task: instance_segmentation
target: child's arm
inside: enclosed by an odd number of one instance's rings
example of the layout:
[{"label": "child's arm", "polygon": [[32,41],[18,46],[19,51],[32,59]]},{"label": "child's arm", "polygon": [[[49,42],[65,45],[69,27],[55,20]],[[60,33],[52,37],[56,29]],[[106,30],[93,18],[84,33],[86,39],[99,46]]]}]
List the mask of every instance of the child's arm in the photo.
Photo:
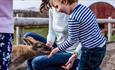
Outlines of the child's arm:
[{"label": "child's arm", "polygon": [[73,64],[76,59],[76,57],[77,59],[79,55],[80,56],[82,46],[81,43],[79,43],[75,50],[73,54],[69,59],[68,62],[64,65],[66,66],[62,66],[65,70],[69,70],[73,65]]},{"label": "child's arm", "polygon": [[80,55],[82,46],[81,43],[79,43],[74,52],[74,55],[75,53],[78,57]]}]

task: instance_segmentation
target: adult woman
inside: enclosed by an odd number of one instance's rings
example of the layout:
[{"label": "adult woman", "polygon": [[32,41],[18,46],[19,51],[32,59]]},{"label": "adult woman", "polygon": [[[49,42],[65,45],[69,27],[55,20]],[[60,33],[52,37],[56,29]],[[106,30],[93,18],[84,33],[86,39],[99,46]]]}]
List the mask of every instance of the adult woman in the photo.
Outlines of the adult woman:
[{"label": "adult woman", "polygon": [[[49,29],[47,39],[46,39],[43,37],[37,34],[30,32],[25,34],[24,37],[26,37],[30,36],[37,40],[41,41],[45,43],[46,43],[46,45],[50,47],[54,47],[54,48],[58,46],[67,38],[68,34],[67,25],[68,15],[56,11],[55,8],[54,9],[53,7],[49,9]],[[50,59],[47,55],[42,55],[34,58],[30,60],[28,60],[28,70],[33,70],[31,69],[36,70],[62,70],[64,69],[60,66],[67,64],[66,63],[71,56],[74,51],[75,50],[77,45],[78,45],[78,42],[75,44],[70,48],[66,49],[66,51],[64,51],[57,53],[54,57],[53,55]],[[48,4],[47,0],[42,0],[41,8],[42,7],[43,9],[44,7],[47,8],[45,6],[49,5]],[[78,60],[75,60],[74,64],[73,62],[73,68],[72,66],[71,70],[76,70],[76,67],[78,63]],[[77,52],[79,52],[79,48],[82,46],[79,46]],[[43,8],[42,6],[44,6]]]}]

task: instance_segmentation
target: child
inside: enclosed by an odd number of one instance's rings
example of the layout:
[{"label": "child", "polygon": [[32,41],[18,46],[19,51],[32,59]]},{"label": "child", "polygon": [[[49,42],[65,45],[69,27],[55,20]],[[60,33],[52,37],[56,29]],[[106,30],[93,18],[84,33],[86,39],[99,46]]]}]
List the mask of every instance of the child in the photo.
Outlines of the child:
[{"label": "child", "polygon": [[0,0],[0,70],[9,70],[9,66],[10,56],[12,49],[11,51],[12,47],[12,41],[14,29],[13,18],[13,0]]},{"label": "child", "polygon": [[98,68],[102,61],[105,55],[106,49],[106,40],[104,36],[102,34],[99,28],[98,23],[95,16],[91,10],[87,7],[83,5],[79,4],[77,4],[79,3],[75,1],[77,0],[50,0],[51,5],[59,12],[62,12],[67,14],[71,16],[69,17],[68,22],[68,28],[69,34],[67,39],[60,45],[56,48],[52,50],[52,51],[49,56],[50,57],[55,54],[59,51],[61,51],[65,50],[70,47],[75,43],[78,41],[81,42],[82,46],[82,52],[78,66],[78,70],[96,70]]}]

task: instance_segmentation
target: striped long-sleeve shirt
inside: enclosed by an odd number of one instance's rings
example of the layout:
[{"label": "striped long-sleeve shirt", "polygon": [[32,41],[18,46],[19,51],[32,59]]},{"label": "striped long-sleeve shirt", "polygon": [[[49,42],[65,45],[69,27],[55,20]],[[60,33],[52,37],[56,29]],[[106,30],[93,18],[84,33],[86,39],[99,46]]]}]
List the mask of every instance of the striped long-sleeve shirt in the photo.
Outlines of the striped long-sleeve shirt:
[{"label": "striped long-sleeve shirt", "polygon": [[[58,12],[54,9],[56,8],[52,8],[50,9],[49,10],[49,27],[47,39],[47,43],[48,42],[50,41],[53,45],[54,43],[55,42],[57,46],[64,42],[64,40],[66,40],[68,36],[68,26],[67,28],[68,24],[68,22],[67,24],[69,16],[63,13]],[[69,53],[74,53],[75,52],[80,53],[81,46],[80,42],[78,45],[78,42],[76,43],[72,46],[71,47],[66,49],[65,51]]]},{"label": "striped long-sleeve shirt", "polygon": [[103,47],[101,46],[105,41],[106,43],[106,40],[102,33],[101,32],[99,28],[98,23],[96,20],[96,18],[92,11],[87,7],[83,5],[79,4],[80,5],[77,5],[71,14],[68,21],[68,27],[69,35],[68,37],[62,44],[58,46],[59,50],[63,50],[67,49],[67,48],[72,46],[72,45],[78,41],[82,43],[82,47],[92,48],[95,47]]}]

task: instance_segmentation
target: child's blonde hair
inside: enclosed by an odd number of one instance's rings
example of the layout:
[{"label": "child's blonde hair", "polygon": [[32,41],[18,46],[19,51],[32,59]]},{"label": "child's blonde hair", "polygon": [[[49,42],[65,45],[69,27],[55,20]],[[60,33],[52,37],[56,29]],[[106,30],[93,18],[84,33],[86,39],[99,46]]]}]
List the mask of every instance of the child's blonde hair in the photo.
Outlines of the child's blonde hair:
[{"label": "child's blonde hair", "polygon": [[[71,5],[72,4],[76,2],[78,2],[78,0],[58,0],[62,2],[60,3],[65,3],[66,2]],[[53,7],[53,1],[56,1],[54,0],[50,0],[51,7],[52,5]]]}]

